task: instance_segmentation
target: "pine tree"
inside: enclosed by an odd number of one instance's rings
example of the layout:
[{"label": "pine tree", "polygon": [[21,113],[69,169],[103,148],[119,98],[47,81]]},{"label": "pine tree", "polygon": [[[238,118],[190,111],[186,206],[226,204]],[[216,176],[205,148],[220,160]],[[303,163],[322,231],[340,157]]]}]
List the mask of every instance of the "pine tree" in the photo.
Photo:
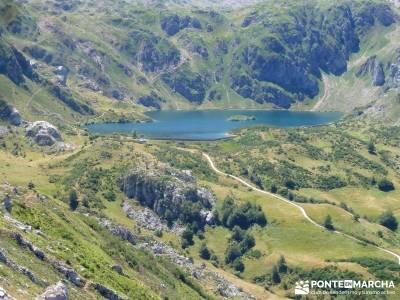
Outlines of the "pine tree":
[{"label": "pine tree", "polygon": [[202,243],[201,248],[200,246],[199,253],[200,257],[204,259],[209,260],[211,256],[211,254],[205,243]]},{"label": "pine tree", "polygon": [[334,230],[334,225],[333,227],[332,219],[330,215],[327,215],[324,221],[324,227],[329,230]]},{"label": "pine tree", "polygon": [[272,269],[272,279],[273,283],[277,284],[281,282],[281,280],[277,267],[274,265]]},{"label": "pine tree", "polygon": [[78,201],[78,197],[77,193],[73,188],[70,192],[69,197],[69,202],[70,208],[73,212],[74,211],[77,209],[79,203]]},{"label": "pine tree", "polygon": [[284,256],[280,256],[279,260],[278,261],[278,271],[281,273],[287,273],[288,269]]}]

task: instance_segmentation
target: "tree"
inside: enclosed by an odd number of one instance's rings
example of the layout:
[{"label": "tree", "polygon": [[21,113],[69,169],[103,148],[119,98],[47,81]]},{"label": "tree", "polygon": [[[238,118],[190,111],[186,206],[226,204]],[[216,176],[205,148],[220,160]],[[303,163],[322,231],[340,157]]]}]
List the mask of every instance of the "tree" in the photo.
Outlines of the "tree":
[{"label": "tree", "polygon": [[277,193],[277,189],[278,190],[276,185],[273,183],[270,188],[271,193]]},{"label": "tree", "polygon": [[329,230],[334,230],[334,226],[333,225],[331,216],[328,214],[325,219],[324,222],[324,227]]},{"label": "tree", "polygon": [[244,237],[245,233],[246,232],[239,227],[240,226],[235,225],[232,230],[231,240],[234,240],[238,242],[242,241]]},{"label": "tree", "polygon": [[28,189],[30,189],[30,190],[35,188],[35,184],[31,181],[28,183]]},{"label": "tree", "polygon": [[242,254],[237,243],[232,243],[234,244],[230,244],[226,250],[225,257],[225,263],[229,264],[229,263],[233,262],[236,258],[240,257]]},{"label": "tree", "polygon": [[390,181],[388,179],[384,178],[384,179],[379,180],[378,184],[378,188],[382,191],[387,192],[391,191],[395,189],[394,184]]},{"label": "tree", "polygon": [[112,190],[108,190],[102,194],[104,195],[104,196],[106,200],[110,201],[111,202],[115,201],[116,199],[116,195],[114,191]]},{"label": "tree", "polygon": [[280,256],[279,260],[278,261],[277,267],[279,272],[282,273],[287,273],[288,269],[284,256]]},{"label": "tree", "polygon": [[189,229],[185,229],[182,233],[182,237],[181,235],[182,241],[182,248],[186,248],[194,243],[193,240],[193,232]]},{"label": "tree", "polygon": [[243,272],[245,268],[245,266],[240,258],[236,258],[232,264],[232,267],[237,271],[239,272]]},{"label": "tree", "polygon": [[78,196],[76,190],[74,189],[72,189],[69,194],[69,205],[71,210],[74,211],[76,210],[79,204],[78,200]]},{"label": "tree", "polygon": [[202,243],[201,248],[200,246],[199,253],[200,257],[204,259],[209,260],[211,256],[211,254],[205,243]]},{"label": "tree", "polygon": [[376,149],[375,145],[373,141],[370,141],[368,144],[368,152],[371,154],[375,155],[376,153]]},{"label": "tree", "polygon": [[246,233],[241,243],[240,242],[242,253],[244,253],[250,249],[255,246],[255,238],[251,235],[248,233]]},{"label": "tree", "polygon": [[277,284],[281,282],[281,280],[277,267],[274,265],[272,269],[272,280],[274,284]]},{"label": "tree", "polygon": [[398,222],[393,213],[391,210],[388,210],[381,215],[379,219],[379,223],[383,226],[384,226],[393,231],[397,230],[398,226]]}]

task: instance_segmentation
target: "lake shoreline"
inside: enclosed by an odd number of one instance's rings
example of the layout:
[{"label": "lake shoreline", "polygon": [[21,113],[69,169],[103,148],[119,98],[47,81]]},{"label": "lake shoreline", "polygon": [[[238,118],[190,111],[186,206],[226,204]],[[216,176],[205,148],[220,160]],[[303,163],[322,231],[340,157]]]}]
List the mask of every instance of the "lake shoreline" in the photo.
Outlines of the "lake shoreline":
[{"label": "lake shoreline", "polygon": [[[319,112],[299,111],[277,110],[235,110],[227,109],[221,110],[215,109],[209,110],[187,110],[151,111],[145,113],[147,117],[153,120],[153,122],[139,123],[135,122],[121,123],[97,123],[84,126],[90,132],[96,134],[112,134],[135,135],[150,140],[212,141],[233,138],[229,133],[236,129],[239,129],[257,125],[286,128],[293,127],[304,127],[324,125],[339,121],[344,114],[337,112]],[[240,115],[242,119],[246,119],[246,121],[230,121]]]}]

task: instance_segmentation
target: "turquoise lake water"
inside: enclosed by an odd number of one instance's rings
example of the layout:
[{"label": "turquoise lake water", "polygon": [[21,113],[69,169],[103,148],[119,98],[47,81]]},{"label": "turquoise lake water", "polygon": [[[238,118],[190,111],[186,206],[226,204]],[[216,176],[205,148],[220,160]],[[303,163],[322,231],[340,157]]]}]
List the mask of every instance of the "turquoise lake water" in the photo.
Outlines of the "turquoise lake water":
[{"label": "turquoise lake water", "polygon": [[[267,125],[279,127],[295,127],[321,125],[333,122],[339,120],[342,114],[337,112],[320,112],[298,111],[270,110],[203,110],[201,111],[153,111],[145,114],[155,121],[148,123],[103,123],[91,124],[86,126],[90,132],[102,134],[119,133],[132,133],[135,131],[139,134],[151,139],[201,140],[215,140],[229,137],[229,131],[234,129],[246,127],[254,125]],[[234,115],[242,115],[255,116],[257,120],[244,121],[240,122],[228,121],[227,119]]]}]

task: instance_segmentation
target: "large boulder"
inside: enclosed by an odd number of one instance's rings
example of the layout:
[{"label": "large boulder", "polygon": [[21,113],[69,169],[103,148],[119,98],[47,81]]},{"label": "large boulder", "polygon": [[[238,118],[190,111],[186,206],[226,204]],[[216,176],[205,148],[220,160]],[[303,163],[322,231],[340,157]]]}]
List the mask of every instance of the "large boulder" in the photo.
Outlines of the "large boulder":
[{"label": "large boulder", "polygon": [[58,282],[58,283],[47,288],[45,292],[41,295],[36,298],[36,300],[68,300],[69,298],[67,285],[61,281]]},{"label": "large boulder", "polygon": [[32,123],[26,128],[26,136],[30,138],[35,141],[38,145],[43,146],[50,146],[54,144],[58,141],[62,141],[61,136],[57,128],[53,125],[48,122],[44,121],[36,121]]}]

